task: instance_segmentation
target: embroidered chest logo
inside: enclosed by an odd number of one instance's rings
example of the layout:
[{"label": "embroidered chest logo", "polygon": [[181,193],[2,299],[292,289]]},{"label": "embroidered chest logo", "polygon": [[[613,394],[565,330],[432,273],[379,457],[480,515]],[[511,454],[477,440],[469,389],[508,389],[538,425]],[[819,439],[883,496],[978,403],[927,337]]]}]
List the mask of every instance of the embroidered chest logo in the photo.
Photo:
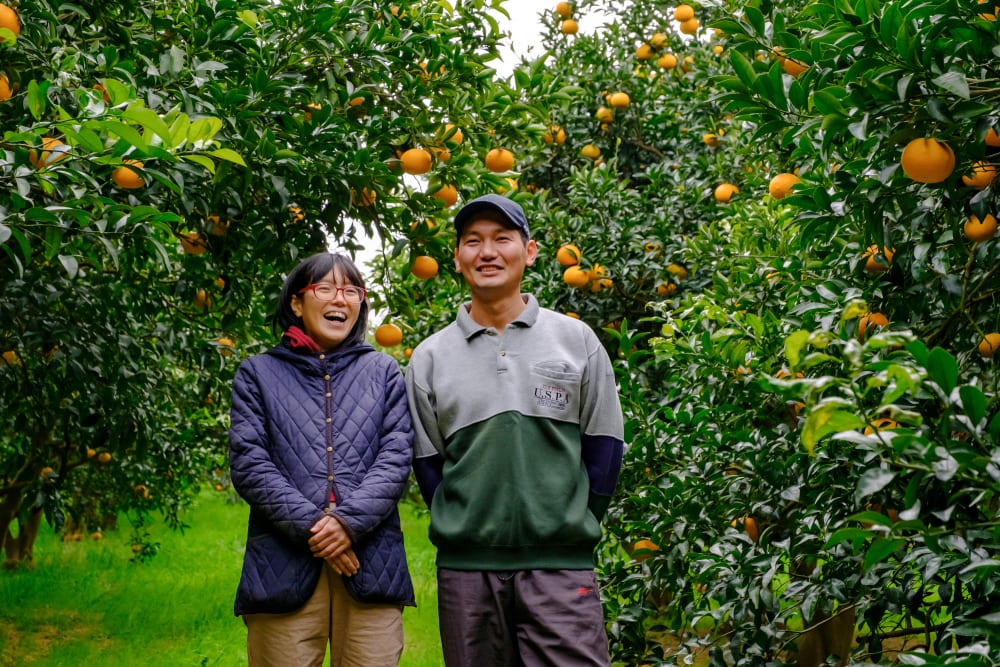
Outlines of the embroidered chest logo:
[{"label": "embroidered chest logo", "polygon": [[539,407],[553,408],[559,410],[565,410],[568,405],[568,393],[565,388],[554,385],[545,384],[534,387],[534,397]]}]

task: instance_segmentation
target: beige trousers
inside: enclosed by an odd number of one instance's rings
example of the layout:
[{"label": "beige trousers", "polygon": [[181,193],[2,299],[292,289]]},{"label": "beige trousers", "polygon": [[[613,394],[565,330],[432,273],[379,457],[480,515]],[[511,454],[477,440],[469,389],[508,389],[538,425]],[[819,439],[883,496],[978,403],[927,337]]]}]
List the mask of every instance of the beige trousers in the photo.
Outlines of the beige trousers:
[{"label": "beige trousers", "polygon": [[322,667],[328,643],[331,651],[330,667],[395,667],[399,662],[403,648],[402,605],[370,604],[356,602],[346,591],[341,576],[325,564],[316,590],[303,607],[293,612],[281,614],[250,614],[243,616],[248,632],[247,641],[248,663],[250,667]]}]

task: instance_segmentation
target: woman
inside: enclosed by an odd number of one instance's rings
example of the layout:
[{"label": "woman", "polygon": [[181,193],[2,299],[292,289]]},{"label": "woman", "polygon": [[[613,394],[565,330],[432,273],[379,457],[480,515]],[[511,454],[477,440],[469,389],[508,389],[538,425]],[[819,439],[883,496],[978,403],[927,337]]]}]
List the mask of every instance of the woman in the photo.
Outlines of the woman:
[{"label": "woman", "polygon": [[397,505],[408,479],[412,455],[412,429],[401,372],[393,358],[378,352],[364,340],[369,309],[363,279],[355,265],[345,256],[320,252],[301,262],[284,281],[274,325],[283,331],[282,343],[267,352],[245,360],[237,371],[233,387],[230,438],[231,477],[235,488],[250,506],[247,546],[234,610],[247,625],[249,665],[321,666],[329,643],[332,665],[397,666],[402,650],[402,606],[414,604],[412,585],[406,564]]}]

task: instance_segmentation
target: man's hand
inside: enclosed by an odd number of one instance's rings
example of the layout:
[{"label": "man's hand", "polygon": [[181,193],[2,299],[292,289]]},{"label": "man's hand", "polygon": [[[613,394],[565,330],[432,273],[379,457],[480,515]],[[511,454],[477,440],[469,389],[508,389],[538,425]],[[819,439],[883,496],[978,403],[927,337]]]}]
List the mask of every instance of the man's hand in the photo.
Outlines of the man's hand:
[{"label": "man's hand", "polygon": [[[341,523],[332,516],[324,515],[310,530],[312,534],[308,543],[314,556],[328,560],[342,554],[351,547],[351,540]],[[355,557],[355,572],[357,561]]]}]

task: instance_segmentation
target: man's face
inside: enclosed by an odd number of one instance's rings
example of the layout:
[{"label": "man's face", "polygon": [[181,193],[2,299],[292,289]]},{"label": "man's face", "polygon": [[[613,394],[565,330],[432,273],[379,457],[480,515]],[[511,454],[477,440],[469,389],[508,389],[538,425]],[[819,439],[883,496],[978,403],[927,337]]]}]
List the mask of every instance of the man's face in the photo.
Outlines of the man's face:
[{"label": "man's face", "polygon": [[472,289],[480,294],[487,292],[505,296],[510,293],[520,294],[520,282],[526,267],[533,264],[537,255],[537,246],[534,240],[525,241],[519,231],[489,219],[476,219],[464,225],[455,253],[455,266]]}]

